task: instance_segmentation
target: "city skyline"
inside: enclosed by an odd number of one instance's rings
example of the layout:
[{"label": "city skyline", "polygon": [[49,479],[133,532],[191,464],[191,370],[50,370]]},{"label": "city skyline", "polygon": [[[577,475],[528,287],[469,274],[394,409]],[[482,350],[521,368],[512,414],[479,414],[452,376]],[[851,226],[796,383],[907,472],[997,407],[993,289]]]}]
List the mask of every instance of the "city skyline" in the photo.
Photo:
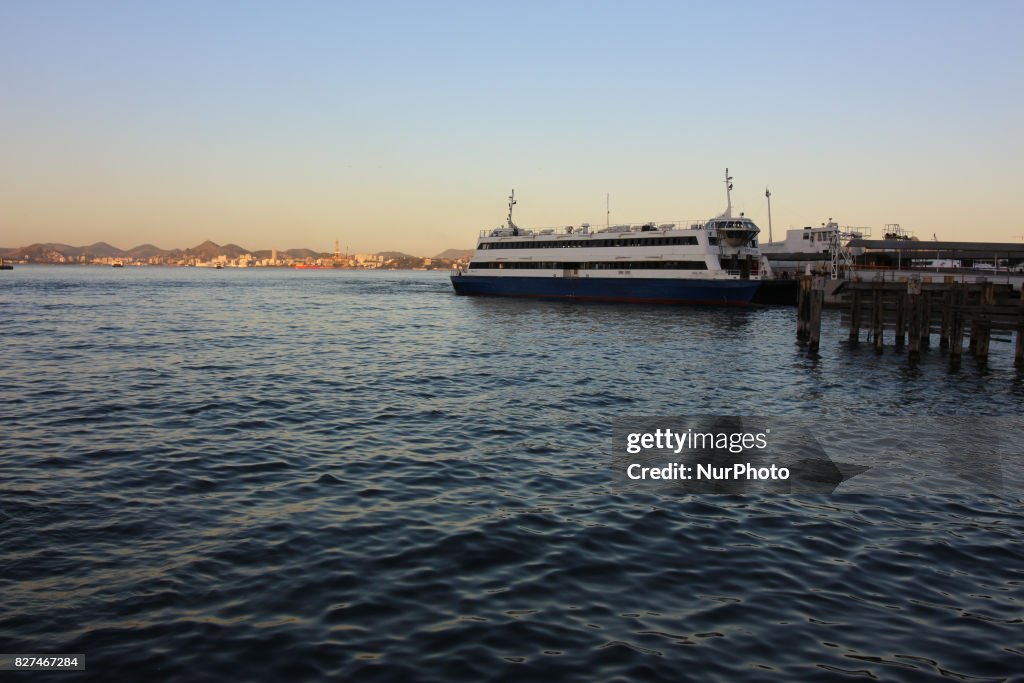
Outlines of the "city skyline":
[{"label": "city skyline", "polygon": [[723,170],[728,166],[734,178],[733,206],[756,220],[767,238],[766,188],[771,188],[773,235],[828,220],[876,229],[895,222],[927,239],[1019,242],[1021,229],[1005,219],[1024,210],[1018,187],[1024,139],[1020,118],[1024,51],[1014,33],[1024,11],[1019,3],[871,2],[845,7],[810,2],[709,4],[572,2],[495,7],[462,2],[345,4],[221,3],[11,3],[0,8],[0,54],[6,106],[0,110],[0,248],[42,243],[182,246],[210,239],[222,244],[298,246],[331,252],[336,238],[354,252],[397,250],[426,255],[471,246],[478,230],[504,223],[508,193],[516,188],[516,222],[529,227],[604,223],[608,194],[613,222],[704,220],[724,210]]}]

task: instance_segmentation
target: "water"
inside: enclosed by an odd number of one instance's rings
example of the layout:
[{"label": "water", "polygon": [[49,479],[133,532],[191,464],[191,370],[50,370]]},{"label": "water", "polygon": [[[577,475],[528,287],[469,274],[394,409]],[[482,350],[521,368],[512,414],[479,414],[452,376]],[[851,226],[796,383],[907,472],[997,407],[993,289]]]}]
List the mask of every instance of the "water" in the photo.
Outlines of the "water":
[{"label": "water", "polygon": [[55,679],[266,680],[741,680],[829,678],[1008,680],[1024,669],[1024,566],[1020,490],[934,495],[910,487],[905,495],[701,496],[621,484],[613,469],[612,422],[620,416],[688,414],[822,416],[868,427],[876,415],[1017,415],[1024,401],[1024,380],[1012,367],[1011,344],[996,344],[987,370],[968,361],[954,374],[934,348],[913,368],[902,355],[845,348],[837,314],[826,312],[821,357],[808,359],[795,343],[793,309],[734,310],[588,305],[456,297],[440,273],[21,267],[0,276],[4,400],[0,407],[0,652],[85,652],[87,672],[49,675]]}]

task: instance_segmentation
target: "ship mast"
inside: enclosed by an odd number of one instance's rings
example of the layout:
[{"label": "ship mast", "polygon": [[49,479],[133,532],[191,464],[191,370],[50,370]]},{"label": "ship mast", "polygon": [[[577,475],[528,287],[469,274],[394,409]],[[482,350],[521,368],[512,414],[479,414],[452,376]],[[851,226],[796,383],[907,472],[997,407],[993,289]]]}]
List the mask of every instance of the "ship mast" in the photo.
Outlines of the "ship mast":
[{"label": "ship mast", "polygon": [[727,218],[731,218],[731,212],[732,208],[731,203],[731,190],[733,189],[732,178],[729,174],[728,167],[725,170],[725,181],[727,193],[727,208],[722,217]]},{"label": "ship mast", "polygon": [[516,203],[514,196],[514,188],[509,198],[509,211],[507,219],[508,228],[514,231],[517,229],[512,219],[513,207]]}]

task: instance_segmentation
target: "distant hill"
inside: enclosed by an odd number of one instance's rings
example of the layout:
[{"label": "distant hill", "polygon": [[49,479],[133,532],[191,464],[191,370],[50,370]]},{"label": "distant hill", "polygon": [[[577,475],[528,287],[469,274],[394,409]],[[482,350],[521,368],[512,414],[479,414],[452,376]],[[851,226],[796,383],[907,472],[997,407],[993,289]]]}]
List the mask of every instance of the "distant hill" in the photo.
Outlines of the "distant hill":
[{"label": "distant hill", "polygon": [[13,258],[28,258],[31,260],[46,260],[51,258],[55,255],[70,256],[76,256],[80,253],[82,248],[79,248],[57,243],[36,243],[31,245],[15,249],[9,254]]},{"label": "distant hill", "polygon": [[233,244],[221,246],[209,240],[207,240],[195,247],[184,250],[189,255],[207,261],[214,259],[220,256],[225,256],[229,258],[236,258],[240,255],[250,253],[243,248]]},{"label": "distant hill", "polygon": [[308,249],[303,248],[301,249],[290,249],[280,253],[286,254],[294,258],[318,258],[323,256],[322,252],[318,252]]},{"label": "distant hill", "polygon": [[105,242],[98,242],[89,246],[81,248],[79,253],[92,257],[116,257],[124,255],[124,251]]},{"label": "distant hill", "polygon": [[146,244],[140,245],[126,251],[125,254],[133,258],[137,258],[146,259],[165,254],[167,251],[148,243]]},{"label": "distant hill", "polygon": [[230,258],[236,258],[241,255],[250,253],[249,251],[235,244],[231,243],[221,247],[221,252]]},{"label": "distant hill", "polygon": [[474,249],[447,249],[432,258],[439,259],[456,260],[470,257],[474,253]]},{"label": "distant hill", "polygon": [[211,260],[220,255],[221,250],[219,245],[209,240],[207,240],[202,243],[194,247],[184,250],[191,256],[197,257],[202,260]]},{"label": "distant hill", "polygon": [[381,252],[377,252],[376,255],[382,257],[386,260],[393,260],[410,259],[419,258],[402,252],[394,251],[385,251]]},{"label": "distant hill", "polygon": [[189,255],[197,257],[201,259],[208,260],[212,259],[219,255],[220,251],[220,246],[210,240],[207,240],[202,243],[194,247],[185,250]]}]

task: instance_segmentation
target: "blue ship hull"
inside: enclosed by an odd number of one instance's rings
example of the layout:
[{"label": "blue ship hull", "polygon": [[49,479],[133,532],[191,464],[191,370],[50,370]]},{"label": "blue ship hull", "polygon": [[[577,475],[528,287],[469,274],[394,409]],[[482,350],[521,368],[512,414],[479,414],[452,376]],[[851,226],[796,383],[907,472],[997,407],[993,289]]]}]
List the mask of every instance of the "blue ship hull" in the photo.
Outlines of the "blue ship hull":
[{"label": "blue ship hull", "polygon": [[457,295],[520,297],[640,303],[675,304],[739,305],[749,304],[759,288],[760,280],[669,279],[663,278],[584,278],[457,275],[450,276]]}]

